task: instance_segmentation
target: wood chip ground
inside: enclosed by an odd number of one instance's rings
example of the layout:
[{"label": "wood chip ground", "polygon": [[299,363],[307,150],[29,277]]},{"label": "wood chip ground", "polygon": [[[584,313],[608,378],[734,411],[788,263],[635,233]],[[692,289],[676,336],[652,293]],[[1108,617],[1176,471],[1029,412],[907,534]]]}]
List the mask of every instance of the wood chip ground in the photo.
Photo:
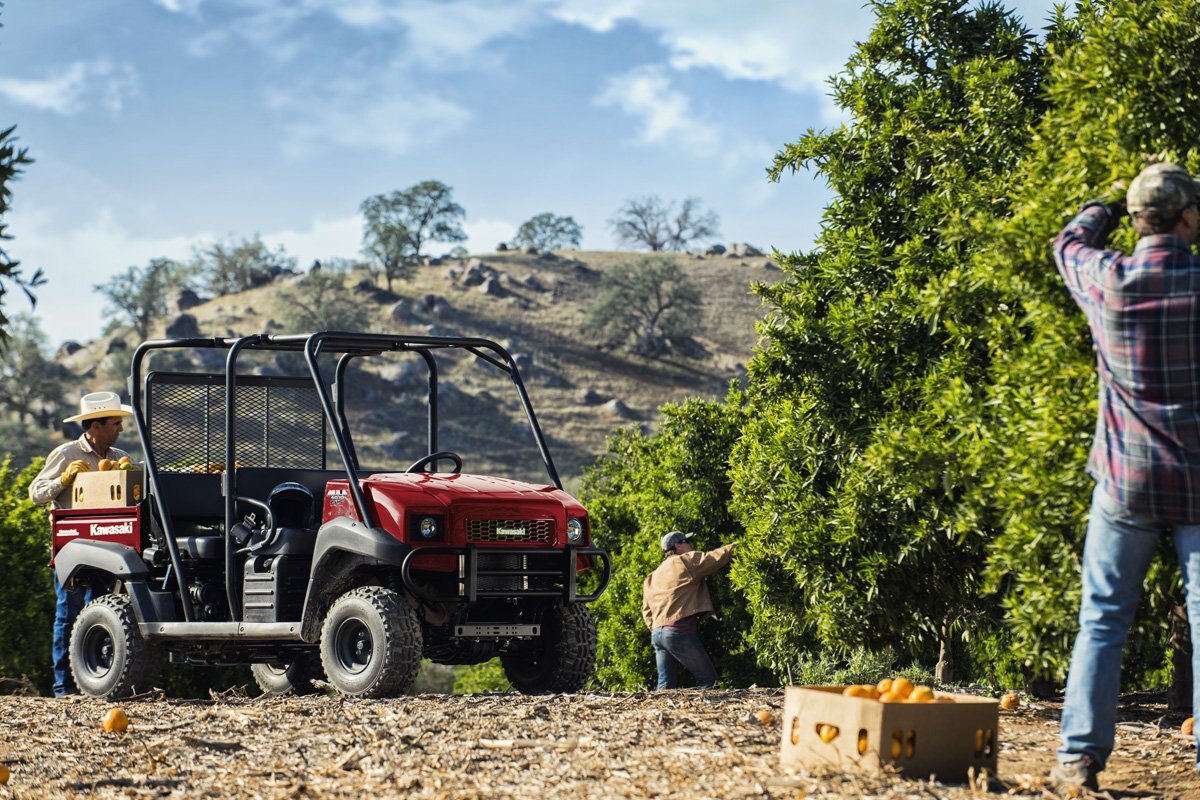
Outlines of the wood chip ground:
[{"label": "wood chip ground", "polygon": [[[99,724],[113,704],[87,699],[0,697],[0,761],[12,770],[0,798],[462,798],[553,800],[587,798],[876,798],[880,800],[999,797],[1055,798],[1043,781],[1057,743],[1058,706],[1032,703],[1014,711],[1002,711],[999,779],[973,786],[848,774],[787,771],[779,766],[781,690],[751,689],[738,691],[552,695],[413,696],[384,701],[358,701],[326,696],[282,699],[219,697],[204,701],[171,701],[156,697],[123,701],[131,725],[124,734],[105,733]],[[1123,704],[1117,753],[1102,778],[1103,798],[1200,799],[1194,743],[1177,730],[1182,719],[1152,701]]]}]

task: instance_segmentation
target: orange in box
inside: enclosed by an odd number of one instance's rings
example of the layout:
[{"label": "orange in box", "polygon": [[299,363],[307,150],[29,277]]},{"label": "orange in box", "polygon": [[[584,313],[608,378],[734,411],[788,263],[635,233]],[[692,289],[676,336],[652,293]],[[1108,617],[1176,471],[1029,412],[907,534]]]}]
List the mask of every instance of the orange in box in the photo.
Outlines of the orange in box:
[{"label": "orange in box", "polygon": [[79,473],[75,478],[70,488],[70,497],[66,508],[108,508],[129,506],[138,504],[144,495],[143,479],[144,470],[111,470],[100,472],[89,472]]},{"label": "orange in box", "polygon": [[885,765],[892,765],[908,778],[934,776],[947,781],[967,781],[970,768],[996,775],[998,740],[998,704],[995,699],[938,692],[937,698],[955,702],[913,703],[884,703],[864,697],[844,697],[841,685],[786,688],[780,761],[785,765],[880,772]]}]

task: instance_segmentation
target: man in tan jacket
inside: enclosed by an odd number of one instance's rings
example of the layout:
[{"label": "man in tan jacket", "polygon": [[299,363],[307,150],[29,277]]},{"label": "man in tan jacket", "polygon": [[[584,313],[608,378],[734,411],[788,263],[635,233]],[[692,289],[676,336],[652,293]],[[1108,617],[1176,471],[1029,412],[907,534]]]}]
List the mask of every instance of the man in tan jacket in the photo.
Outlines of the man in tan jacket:
[{"label": "man in tan jacket", "polygon": [[697,688],[713,688],[717,678],[716,671],[698,635],[698,622],[703,617],[716,615],[705,579],[730,563],[734,543],[729,544],[706,553],[696,552],[691,542],[694,535],[673,531],[660,539],[665,560],[645,580],[643,586],[643,618],[650,629],[658,673],[657,689],[676,689],[678,665],[682,664],[694,676]]}]

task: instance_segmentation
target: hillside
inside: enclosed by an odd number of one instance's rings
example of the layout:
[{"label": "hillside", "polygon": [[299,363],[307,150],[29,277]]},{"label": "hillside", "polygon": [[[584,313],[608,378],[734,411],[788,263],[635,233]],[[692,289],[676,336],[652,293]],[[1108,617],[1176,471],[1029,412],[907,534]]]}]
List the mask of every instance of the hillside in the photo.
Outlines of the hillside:
[{"label": "hillside", "polygon": [[[508,251],[422,267],[411,281],[394,281],[391,295],[358,271],[345,276],[344,285],[369,316],[371,331],[483,337],[501,343],[515,355],[559,471],[569,486],[603,452],[605,439],[617,428],[634,424],[654,428],[660,405],[693,397],[722,398],[731,380],[741,377],[756,341],[755,323],[763,314],[759,300],[749,291],[752,282],[777,280],[781,274],[765,259],[665,253],[662,258],[676,262],[703,296],[702,311],[692,347],[655,359],[596,348],[579,329],[588,306],[596,299],[604,271],[647,255],[639,253],[568,251],[544,255]],[[466,470],[545,480],[514,392],[506,377],[479,369],[473,358],[440,359],[442,447],[462,453]],[[362,445],[364,464],[401,467],[424,453],[423,374],[397,364],[358,375],[359,394],[350,394],[351,422]],[[258,332],[291,333],[279,320],[287,318],[279,294],[302,278],[297,274],[245,292],[222,296],[187,309],[200,336],[232,336]],[[135,337],[119,330],[86,345],[63,361],[89,385],[123,386]],[[156,336],[179,330],[180,319],[174,315],[152,333]]]}]

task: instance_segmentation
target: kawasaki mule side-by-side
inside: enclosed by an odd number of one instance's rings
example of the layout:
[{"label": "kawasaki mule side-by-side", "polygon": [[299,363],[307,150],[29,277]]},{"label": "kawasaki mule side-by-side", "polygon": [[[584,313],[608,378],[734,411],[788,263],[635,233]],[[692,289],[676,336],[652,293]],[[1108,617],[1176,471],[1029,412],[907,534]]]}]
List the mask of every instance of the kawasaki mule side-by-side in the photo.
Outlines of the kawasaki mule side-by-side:
[{"label": "kawasaki mule side-by-side", "polygon": [[[133,421],[145,455],[144,485],[122,504],[54,510],[54,566],[61,581],[91,586],[93,597],[73,627],[69,652],[75,680],[84,694],[110,699],[153,688],[165,659],[201,665],[250,663],[258,685],[267,693],[311,692],[318,680],[347,695],[384,698],[410,689],[423,657],[444,664],[473,664],[498,656],[511,683],[522,692],[577,691],[593,671],[597,630],[586,605],[603,591],[611,574],[608,554],[592,546],[587,511],[563,489],[515,361],[503,347],[486,339],[335,332],[147,341],[134,352],[130,381]],[[550,483],[540,484],[464,472],[460,455],[439,449],[439,357],[472,356],[475,364],[509,376]],[[361,464],[350,422],[347,375],[377,375],[356,367],[382,357],[412,359],[427,372],[424,440],[404,471],[375,471]],[[224,363],[223,371],[147,370],[158,361]],[[249,367],[253,358],[272,357],[294,374]],[[372,414],[386,418],[391,401],[374,396]]]}]

